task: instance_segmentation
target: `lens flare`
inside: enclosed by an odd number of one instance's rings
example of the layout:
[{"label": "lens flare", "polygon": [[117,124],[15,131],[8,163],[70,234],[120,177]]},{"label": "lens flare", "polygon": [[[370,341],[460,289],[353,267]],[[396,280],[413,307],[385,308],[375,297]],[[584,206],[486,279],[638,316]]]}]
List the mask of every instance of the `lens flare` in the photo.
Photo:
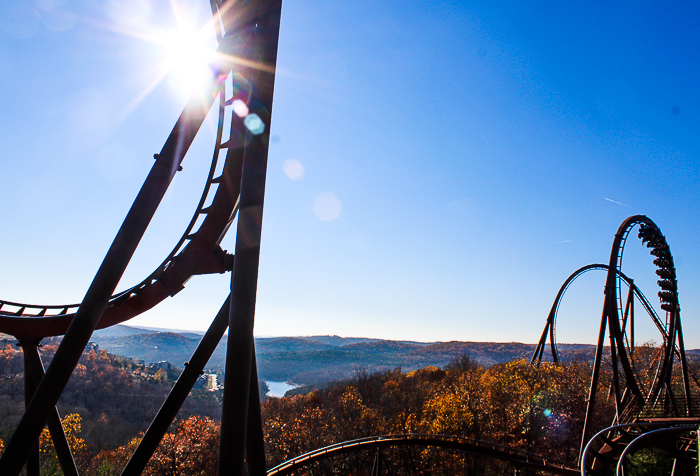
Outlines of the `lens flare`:
[{"label": "lens flare", "polygon": [[340,215],[342,205],[340,200],[331,192],[325,192],[317,195],[314,200],[312,209],[319,219],[323,221],[331,221],[337,219]]},{"label": "lens flare", "polygon": [[300,180],[304,177],[304,168],[298,160],[294,159],[290,159],[285,161],[283,168],[284,173],[293,181]]}]

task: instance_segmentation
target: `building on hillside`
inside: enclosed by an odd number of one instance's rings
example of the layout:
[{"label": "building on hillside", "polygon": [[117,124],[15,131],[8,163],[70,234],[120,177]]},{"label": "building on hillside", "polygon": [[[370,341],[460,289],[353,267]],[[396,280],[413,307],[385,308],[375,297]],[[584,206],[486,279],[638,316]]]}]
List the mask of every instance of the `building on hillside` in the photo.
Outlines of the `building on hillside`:
[{"label": "building on hillside", "polygon": [[162,361],[158,362],[154,362],[149,365],[149,369],[152,370],[156,371],[160,369],[163,369],[167,371],[171,369],[172,365],[167,361]]}]

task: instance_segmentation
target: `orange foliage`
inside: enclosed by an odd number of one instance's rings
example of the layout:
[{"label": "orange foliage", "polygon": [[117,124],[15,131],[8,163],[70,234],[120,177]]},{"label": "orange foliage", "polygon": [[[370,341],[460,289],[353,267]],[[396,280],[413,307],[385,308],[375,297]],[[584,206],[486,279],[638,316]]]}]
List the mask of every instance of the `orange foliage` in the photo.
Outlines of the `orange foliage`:
[{"label": "orange foliage", "polygon": [[[524,361],[516,361],[485,368],[468,359],[464,359],[447,370],[429,367],[404,374],[398,369],[381,374],[368,375],[362,372],[350,383],[337,385],[308,395],[280,399],[270,398],[262,407],[268,463],[270,467],[311,450],[343,441],[374,435],[396,433],[439,433],[489,441],[528,450],[575,465],[585,410],[590,369],[585,363],[543,364],[537,369]],[[476,473],[483,472],[480,461],[472,459],[467,466]],[[352,475],[357,468],[344,467],[345,472]]]},{"label": "orange foliage", "polygon": [[166,434],[149,463],[144,474],[149,475],[177,475],[188,476],[216,474],[218,458],[218,447],[220,432],[220,426],[211,419],[204,417],[191,416],[178,424],[173,431]]},{"label": "orange foliage", "polygon": [[112,450],[102,449],[92,460],[89,469],[86,474],[105,476],[119,475],[128,462],[131,456],[138,446],[142,438],[138,437],[133,439],[125,445]]},{"label": "orange foliage", "polygon": [[[76,464],[79,468],[85,468],[89,461],[91,456],[84,440],[78,436],[81,432],[81,417],[77,414],[70,414],[61,419],[66,439],[73,453]],[[52,474],[60,467],[57,456],[49,430],[45,428],[41,432],[39,441],[42,472]]]}]

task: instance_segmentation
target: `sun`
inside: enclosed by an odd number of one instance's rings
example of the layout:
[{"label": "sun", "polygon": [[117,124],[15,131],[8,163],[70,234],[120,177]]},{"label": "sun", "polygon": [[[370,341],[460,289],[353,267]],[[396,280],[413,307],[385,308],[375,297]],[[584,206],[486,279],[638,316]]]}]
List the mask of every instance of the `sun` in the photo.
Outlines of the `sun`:
[{"label": "sun", "polygon": [[[111,22],[99,25],[103,28],[140,41],[140,45],[133,50],[133,55],[140,66],[138,75],[134,77],[134,82],[139,89],[131,101],[125,104],[122,113],[123,117],[134,111],[142,101],[158,88],[167,94],[178,105],[187,101],[196,96],[202,97],[212,90],[212,82],[216,73],[212,71],[210,64],[215,60],[218,44],[215,26],[219,20],[201,1],[169,0],[169,10],[157,16],[155,10],[144,7],[144,14],[133,11],[120,12],[121,16],[113,18]],[[136,4],[145,5],[149,3],[141,0],[134,0]]]},{"label": "sun", "polygon": [[187,96],[202,88],[211,80],[212,76],[209,64],[214,55],[214,48],[211,43],[211,37],[201,30],[196,30],[186,25],[182,25],[175,29],[164,34],[161,43],[165,51],[163,66],[169,84],[178,96]]}]

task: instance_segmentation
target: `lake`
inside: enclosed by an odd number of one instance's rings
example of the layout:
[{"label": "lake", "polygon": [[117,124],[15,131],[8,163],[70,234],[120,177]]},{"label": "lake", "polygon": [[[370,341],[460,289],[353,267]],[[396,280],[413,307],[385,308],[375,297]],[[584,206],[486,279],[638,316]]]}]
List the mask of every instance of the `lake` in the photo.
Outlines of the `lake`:
[{"label": "lake", "polygon": [[299,387],[296,385],[290,384],[287,382],[283,382],[265,381],[268,386],[269,390],[267,394],[268,396],[279,397],[283,397],[286,392],[291,389]]}]

